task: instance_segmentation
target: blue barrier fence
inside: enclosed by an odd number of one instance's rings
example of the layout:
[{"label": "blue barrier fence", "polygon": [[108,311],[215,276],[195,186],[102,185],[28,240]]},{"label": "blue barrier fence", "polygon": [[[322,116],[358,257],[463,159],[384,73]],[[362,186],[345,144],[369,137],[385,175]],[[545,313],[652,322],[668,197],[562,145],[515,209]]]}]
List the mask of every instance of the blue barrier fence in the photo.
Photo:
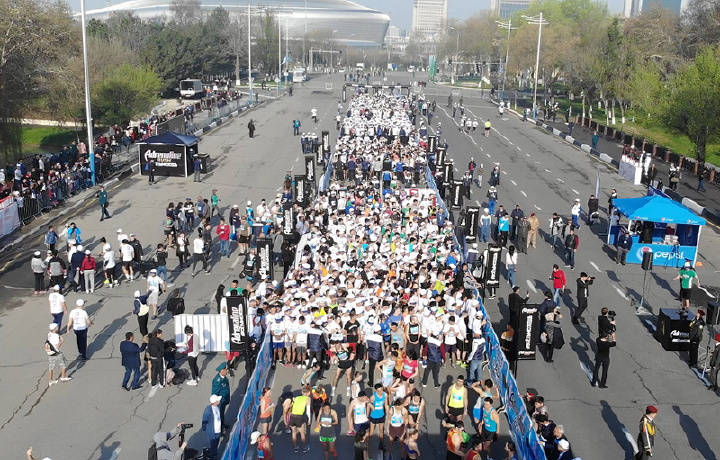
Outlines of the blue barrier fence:
[{"label": "blue barrier fence", "polygon": [[[545,452],[534,430],[523,399],[517,387],[517,383],[512,373],[504,352],[502,351],[498,337],[493,328],[487,311],[484,306],[478,290],[474,289],[474,294],[480,303],[483,313],[488,320],[484,328],[484,333],[487,338],[486,347],[486,354],[489,360],[491,376],[498,388],[500,396],[505,406],[505,410],[510,428],[510,434],[517,447],[519,456],[522,460],[546,460]],[[426,179],[429,187],[435,190],[437,207],[445,210],[445,215],[449,217],[448,210],[438,191],[432,172],[428,166],[426,170]],[[455,246],[464,255],[464,244],[460,244],[454,234],[453,238]]]},{"label": "blue barrier fence", "polygon": [[228,443],[222,456],[222,460],[244,460],[247,453],[251,434],[254,429],[258,414],[262,389],[266,386],[266,382],[272,362],[272,353],[270,341],[270,334],[266,333],[259,349],[255,368],[248,382],[247,390],[239,411],[237,419],[230,434]]}]

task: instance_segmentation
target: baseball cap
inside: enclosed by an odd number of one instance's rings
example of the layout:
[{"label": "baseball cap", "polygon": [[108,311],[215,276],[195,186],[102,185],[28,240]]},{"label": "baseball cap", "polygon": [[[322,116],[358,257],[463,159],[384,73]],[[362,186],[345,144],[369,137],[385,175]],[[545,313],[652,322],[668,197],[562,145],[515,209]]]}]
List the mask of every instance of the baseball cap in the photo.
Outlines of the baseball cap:
[{"label": "baseball cap", "polygon": [[50,323],[49,326],[49,330],[51,331],[59,327],[57,323]]},{"label": "baseball cap", "polygon": [[77,299],[76,302],[76,306],[83,306],[85,303],[86,302],[82,299]]},{"label": "baseball cap", "polygon": [[569,449],[570,446],[569,441],[565,440],[566,439],[561,439],[558,443],[559,447],[566,450]]},{"label": "baseball cap", "polygon": [[60,291],[60,287],[59,285],[55,285],[54,287],[53,285],[53,290],[56,291]]},{"label": "baseball cap", "polygon": [[34,254],[34,256],[41,256],[41,252],[39,251],[35,251]]},{"label": "baseball cap", "polygon": [[254,444],[253,445],[257,443],[258,439],[261,434],[259,431],[256,431],[252,433],[250,437],[250,444]]},{"label": "baseball cap", "polygon": [[92,254],[91,253],[91,252],[88,248],[86,251],[85,249],[85,254],[88,255]]},{"label": "baseball cap", "polygon": [[136,290],[134,293],[134,297],[139,297],[141,294],[140,290]]},{"label": "baseball cap", "polygon": [[212,396],[211,394],[210,400],[209,398],[211,404],[213,404],[222,400],[222,397],[218,395],[214,394]]}]

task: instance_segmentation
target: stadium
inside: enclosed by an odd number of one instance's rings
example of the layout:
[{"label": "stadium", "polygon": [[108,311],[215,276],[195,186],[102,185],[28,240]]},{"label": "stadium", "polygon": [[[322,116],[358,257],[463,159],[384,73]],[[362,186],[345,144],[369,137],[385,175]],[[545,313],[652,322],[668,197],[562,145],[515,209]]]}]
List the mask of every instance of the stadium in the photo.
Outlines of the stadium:
[{"label": "stadium", "polygon": [[[288,33],[291,39],[301,39],[306,31],[323,30],[337,31],[332,35],[336,41],[353,46],[376,46],[383,42],[390,22],[389,15],[347,0],[201,0],[201,9],[208,11],[221,7],[229,11],[245,12],[249,3],[252,8],[270,8],[276,12],[284,29],[286,20]],[[171,0],[132,0],[85,12],[88,18],[107,19],[114,11],[130,11],[145,19],[170,17]]]}]

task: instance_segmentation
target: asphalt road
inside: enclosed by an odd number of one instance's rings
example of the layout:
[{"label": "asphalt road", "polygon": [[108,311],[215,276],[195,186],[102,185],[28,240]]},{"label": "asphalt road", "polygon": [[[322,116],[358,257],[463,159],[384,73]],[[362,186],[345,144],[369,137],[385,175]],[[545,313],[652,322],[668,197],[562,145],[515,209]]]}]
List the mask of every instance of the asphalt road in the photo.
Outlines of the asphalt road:
[{"label": "asphalt road", "polygon": [[[676,307],[676,270],[657,267],[648,277],[646,304],[653,314],[637,316],[629,300],[642,294],[643,273],[639,266],[617,266],[595,231],[584,225],[580,230],[581,245],[574,272],[568,272],[570,294],[565,297],[562,322],[567,345],[555,353],[555,363],[520,362],[518,374],[519,388],[534,387],[545,397],[552,420],[564,425],[575,454],[585,459],[631,458],[637,425],[645,405],[654,404],[660,409],[655,457],[663,459],[714,459],[720,447],[713,425],[718,399],[684,362],[684,353],[665,352],[652,335],[658,308]],[[169,429],[181,420],[199,426],[215,367],[225,357],[205,354],[199,359],[203,377],[198,387],[176,387],[128,393],[118,387],[123,375],[118,348],[126,330],[138,330],[131,312],[132,293],[142,281],[84,296],[96,324],[90,329],[90,361],[72,364],[73,381],[47,388],[47,359],[42,348],[50,317],[46,297],[32,297],[32,278],[28,262],[31,249],[42,247],[40,236],[13,251],[1,277],[0,347],[8,351],[0,366],[0,445],[7,446],[7,458],[23,458],[26,447],[33,444],[38,455],[61,459],[143,459],[155,430]],[[214,157],[212,169],[200,185],[183,179],[163,179],[153,187],[140,177],[127,180],[111,191],[111,220],[100,223],[96,204],[73,216],[94,253],[101,235],[113,240],[117,228],[136,233],[147,249],[160,241],[162,212],[169,201],[210,194],[217,187],[224,208],[274,196],[287,169],[301,167],[299,139],[292,136],[291,120],[299,115],[305,132],[311,125],[309,110],[314,104],[319,110],[318,134],[323,127],[334,133],[334,118],[342,77],[319,77],[296,89],[294,97],[273,102],[232,121],[204,137],[199,149]],[[576,196],[586,203],[599,172],[602,180],[601,209],[606,205],[608,189],[616,187],[621,197],[641,196],[642,189],[626,183],[604,164],[512,116],[499,120],[495,106],[463,89],[466,108],[481,123],[489,117],[494,129],[489,139],[477,132],[470,136],[459,132],[444,110],[449,89],[430,85],[425,92],[439,103],[433,125],[441,122],[460,176],[472,155],[488,172],[496,161],[503,171],[498,201],[511,210],[517,202],[527,212],[537,212],[545,229],[552,211],[567,216]],[[213,308],[216,286],[237,273],[237,253],[229,259],[213,261],[212,274],[191,279],[188,272],[172,273],[173,282],[184,289],[188,311],[206,312]],[[618,311],[618,348],[613,349],[607,390],[590,387],[587,371],[592,365],[597,314],[603,305]],[[541,241],[537,249],[519,257],[518,284],[531,292],[532,300],[540,301],[553,263],[565,263]],[[420,446],[424,458],[444,458],[444,438],[439,426],[441,394],[426,388],[422,393],[428,401],[426,428]],[[574,306],[574,280],[582,270],[598,277],[591,289],[586,326],[571,326],[569,305]],[[701,235],[699,276],[704,284],[718,285],[714,256],[719,242],[716,230],[708,226]],[[503,328],[510,288],[504,283],[497,299],[486,304],[497,329]],[[274,376],[275,394],[299,387],[300,369],[281,368]],[[279,434],[273,436],[280,458],[292,456],[289,435]],[[232,378],[233,400],[229,414],[235,414],[242,397],[243,379]],[[342,434],[338,446],[341,456],[351,455],[350,439]],[[487,173],[482,189],[474,189],[471,202],[485,203]],[[248,139],[246,127],[248,116],[257,121],[256,139]],[[443,391],[460,369],[447,369],[442,372]],[[205,435],[195,432],[188,438],[192,447],[202,448]],[[320,444],[312,433],[310,457],[319,458]],[[165,316],[150,325],[173,329],[169,316]],[[67,358],[76,356],[71,336],[65,346]],[[409,81],[409,75],[391,74],[387,82]],[[335,401],[342,417],[345,396]],[[324,82],[333,82],[334,91],[324,91]],[[502,459],[501,444],[492,457]],[[68,304],[73,304],[78,295],[68,295]],[[346,394],[342,382],[337,394]],[[177,261],[171,257],[170,270]]]}]

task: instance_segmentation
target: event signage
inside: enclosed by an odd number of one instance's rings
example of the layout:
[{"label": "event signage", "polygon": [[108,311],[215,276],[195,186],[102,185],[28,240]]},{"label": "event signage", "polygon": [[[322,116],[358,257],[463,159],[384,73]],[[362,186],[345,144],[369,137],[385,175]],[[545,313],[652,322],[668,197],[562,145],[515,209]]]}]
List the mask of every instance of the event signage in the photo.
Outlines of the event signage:
[{"label": "event signage", "polygon": [[444,165],[446,157],[446,149],[442,148],[438,148],[436,151],[436,169],[438,165],[442,167]]},{"label": "event signage", "polygon": [[488,256],[486,260],[486,287],[496,287],[500,286],[501,258],[503,246],[490,244],[488,247]]},{"label": "event signage", "polygon": [[294,178],[294,185],[295,189],[294,191],[295,201],[303,206],[305,205],[305,175],[295,175]]},{"label": "event signage", "polygon": [[466,213],[466,233],[465,233],[468,238],[476,238],[477,236],[478,226],[480,214],[480,208],[476,206],[468,206]]},{"label": "event signage", "polygon": [[436,153],[437,143],[437,137],[435,136],[428,136],[428,152],[432,153]]},{"label": "event signage", "polygon": [[451,183],[453,180],[453,173],[454,163],[446,161],[443,165],[443,181],[447,183]]},{"label": "event signage", "polygon": [[257,251],[259,262],[259,280],[261,281],[273,278],[272,253],[272,241],[267,238],[257,238]]},{"label": "event signage", "polygon": [[322,152],[325,157],[327,157],[331,150],[330,141],[330,135],[329,131],[322,131],[321,135],[322,143]]},{"label": "event signage", "polygon": [[185,146],[168,144],[139,144],[140,156],[140,168],[141,174],[147,175],[146,166],[154,158],[156,166],[155,176],[163,176],[186,177],[187,173]]},{"label": "event signage", "polygon": [[304,161],[305,165],[305,173],[308,180],[314,185],[316,179],[315,176],[315,157],[311,155],[305,157]]},{"label": "event signage", "polygon": [[649,248],[653,253],[653,264],[657,266],[682,267],[686,259],[694,261],[697,253],[697,247],[691,246],[670,245],[660,244],[640,244],[633,245],[632,249],[627,255],[627,262],[630,263],[642,264],[643,252]]},{"label": "event signage", "polygon": [[460,209],[463,205],[463,199],[464,195],[463,191],[464,187],[463,186],[462,181],[453,181],[451,189],[452,192],[451,197],[451,207],[454,209]]},{"label": "event signage", "polygon": [[247,298],[244,296],[230,296],[225,298],[227,306],[230,351],[246,351],[249,346],[249,338],[247,320]]},{"label": "event signage", "polygon": [[292,237],[294,230],[294,224],[295,220],[294,215],[294,209],[292,203],[287,202],[283,206],[283,214],[282,229],[284,237]]},{"label": "event signage", "polygon": [[517,360],[536,360],[536,350],[539,324],[538,309],[538,305],[525,305],[519,313],[518,320],[518,325],[515,336],[516,340]]}]

